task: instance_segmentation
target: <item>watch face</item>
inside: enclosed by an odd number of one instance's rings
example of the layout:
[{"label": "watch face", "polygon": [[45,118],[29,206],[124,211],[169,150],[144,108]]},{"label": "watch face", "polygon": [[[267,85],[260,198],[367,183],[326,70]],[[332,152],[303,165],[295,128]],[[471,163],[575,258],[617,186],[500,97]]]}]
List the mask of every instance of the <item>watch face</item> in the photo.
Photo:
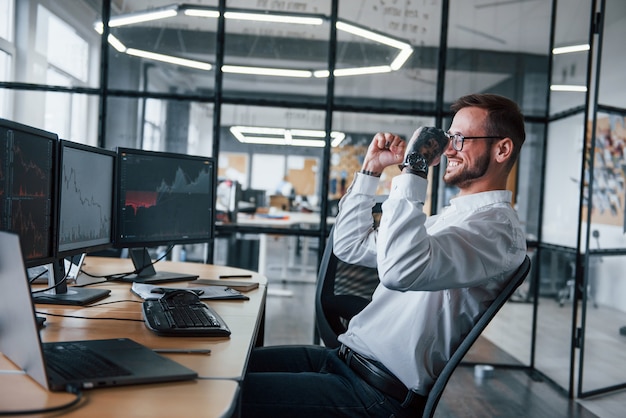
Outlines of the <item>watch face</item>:
[{"label": "watch face", "polygon": [[412,169],[419,171],[426,171],[428,170],[428,166],[423,156],[415,152],[411,152],[407,157],[407,165]]}]

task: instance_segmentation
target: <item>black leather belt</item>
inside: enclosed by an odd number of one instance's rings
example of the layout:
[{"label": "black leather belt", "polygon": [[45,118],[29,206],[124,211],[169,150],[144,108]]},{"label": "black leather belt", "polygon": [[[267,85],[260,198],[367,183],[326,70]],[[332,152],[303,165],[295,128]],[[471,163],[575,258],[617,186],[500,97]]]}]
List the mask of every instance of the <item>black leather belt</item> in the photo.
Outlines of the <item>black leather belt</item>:
[{"label": "black leather belt", "polygon": [[362,379],[370,385],[402,403],[402,406],[411,408],[416,407],[423,408],[427,398],[410,390],[396,377],[379,364],[362,356],[346,346],[342,344],[337,355]]}]

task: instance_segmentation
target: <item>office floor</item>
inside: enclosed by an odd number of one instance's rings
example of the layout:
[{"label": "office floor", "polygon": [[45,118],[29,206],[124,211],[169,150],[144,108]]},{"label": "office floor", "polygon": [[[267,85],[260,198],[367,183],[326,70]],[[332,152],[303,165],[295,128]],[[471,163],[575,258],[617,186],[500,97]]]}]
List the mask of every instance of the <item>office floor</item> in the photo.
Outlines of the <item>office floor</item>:
[{"label": "office floor", "polygon": [[[624,416],[623,407],[626,403],[626,391],[584,400],[570,400],[560,391],[537,375],[532,375],[523,370],[496,367],[492,378],[476,379],[474,375],[474,367],[461,365],[453,375],[441,399],[435,418],[499,417],[568,418],[620,418]],[[267,273],[269,281],[266,315],[265,345],[296,344],[312,344],[314,336],[314,317],[315,275],[313,271],[317,259],[312,251],[305,266],[299,258],[287,272],[294,280],[284,280],[284,270],[269,268]],[[490,358],[500,356],[515,363],[515,358],[508,355],[487,340],[482,338],[472,351],[489,353]],[[284,255],[284,243],[277,239],[269,243],[268,266],[281,263]],[[525,309],[527,305],[515,304],[516,309]]]}]

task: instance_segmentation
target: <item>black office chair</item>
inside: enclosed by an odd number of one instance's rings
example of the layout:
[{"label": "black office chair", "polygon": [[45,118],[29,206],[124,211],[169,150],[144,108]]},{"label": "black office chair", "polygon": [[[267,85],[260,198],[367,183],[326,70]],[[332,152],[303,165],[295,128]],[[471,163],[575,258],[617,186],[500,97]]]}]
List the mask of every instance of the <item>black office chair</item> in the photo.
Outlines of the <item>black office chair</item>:
[{"label": "black office chair", "polygon": [[337,336],[346,331],[349,320],[370,302],[372,294],[379,282],[377,269],[344,263],[333,254],[333,226],[330,233],[318,273],[315,308],[316,314],[316,329],[325,346],[333,348],[339,347]]},{"label": "black office chair", "polygon": [[448,382],[452,374],[472,346],[490,322],[501,308],[521,284],[529,273],[531,264],[530,259],[527,255],[522,264],[518,269],[515,275],[509,282],[495,300],[490,305],[457,348],[436,379],[428,395],[422,418],[432,418],[439,401]]},{"label": "black office chair", "polygon": [[[346,331],[349,320],[366,306],[370,302],[372,293],[380,280],[376,269],[348,264],[341,261],[332,253],[333,243],[333,232],[332,228],[320,266],[316,294],[316,324],[319,335],[325,346],[335,348],[340,345],[337,339],[338,335]],[[509,299],[524,281],[530,271],[531,263],[530,259],[527,255],[522,264],[503,290],[484,312],[470,331],[463,339],[436,379],[428,395],[422,418],[432,418],[439,401],[452,374],[472,346],[501,308]]]}]

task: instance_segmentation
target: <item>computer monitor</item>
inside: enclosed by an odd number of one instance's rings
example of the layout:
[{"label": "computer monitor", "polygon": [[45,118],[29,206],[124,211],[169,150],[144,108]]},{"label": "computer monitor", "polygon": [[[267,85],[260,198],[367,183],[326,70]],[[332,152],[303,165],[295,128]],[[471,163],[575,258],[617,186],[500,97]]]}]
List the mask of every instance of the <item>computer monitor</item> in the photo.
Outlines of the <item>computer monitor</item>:
[{"label": "computer monitor", "polygon": [[261,189],[245,189],[241,191],[241,198],[238,203],[238,211],[241,213],[255,213],[258,208],[266,206],[266,191]]},{"label": "computer monitor", "polygon": [[0,229],[13,232],[19,235],[25,263],[27,267],[35,267],[49,264],[55,257],[53,237],[55,216],[55,161],[58,138],[56,134],[38,129],[0,118]]},{"label": "computer monitor", "polygon": [[154,282],[193,279],[197,276],[155,271],[146,248],[163,245],[186,244],[208,242],[213,238],[213,190],[214,160],[208,157],[157,151],[151,151],[127,148],[118,148],[117,182],[116,247],[129,249],[138,274],[123,276],[123,280],[131,281]]},{"label": "computer monitor", "polygon": [[33,296],[36,303],[84,305],[101,299],[109,295],[110,291],[106,289],[75,287],[68,288],[67,283],[71,270],[78,270],[84,254],[112,247],[113,243],[113,229],[116,152],[61,139],[59,143],[57,186],[57,227],[55,237],[56,258],[53,262],[53,279],[50,283],[53,288],[49,292],[35,293]]}]

